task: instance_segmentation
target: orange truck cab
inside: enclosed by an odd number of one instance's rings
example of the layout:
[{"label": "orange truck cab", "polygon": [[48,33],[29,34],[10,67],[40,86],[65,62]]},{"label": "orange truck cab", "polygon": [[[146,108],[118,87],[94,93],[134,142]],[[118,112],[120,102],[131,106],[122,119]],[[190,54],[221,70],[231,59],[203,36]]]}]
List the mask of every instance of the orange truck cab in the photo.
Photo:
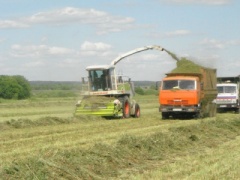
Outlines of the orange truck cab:
[{"label": "orange truck cab", "polygon": [[200,82],[199,77],[195,76],[182,76],[178,75],[180,76],[173,76],[167,77],[163,79],[161,85],[161,89],[159,97],[159,101],[161,105],[159,110],[163,113],[162,114],[163,119],[169,118],[169,116],[171,116],[175,117],[181,114],[181,115],[185,114],[186,115],[193,115],[191,116],[197,115],[200,111],[200,105],[201,95]]},{"label": "orange truck cab", "polygon": [[215,116],[216,112],[216,103],[215,105],[214,100],[217,94],[216,83],[216,69],[209,69],[201,67],[200,68],[198,73],[169,73],[166,77],[162,79],[161,86],[159,92],[159,110],[162,114],[162,119],[167,119],[171,117],[173,118],[182,117],[197,117],[195,118],[204,117],[211,117]]}]

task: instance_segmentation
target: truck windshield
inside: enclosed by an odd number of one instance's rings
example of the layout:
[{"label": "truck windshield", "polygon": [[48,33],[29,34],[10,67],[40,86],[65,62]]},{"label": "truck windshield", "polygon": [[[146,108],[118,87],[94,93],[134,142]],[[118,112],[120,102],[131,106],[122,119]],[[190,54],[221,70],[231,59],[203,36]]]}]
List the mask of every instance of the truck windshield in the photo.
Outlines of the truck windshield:
[{"label": "truck windshield", "polygon": [[219,86],[217,87],[218,93],[236,93],[236,86]]},{"label": "truck windshield", "polygon": [[164,90],[177,89],[192,90],[196,89],[195,82],[194,80],[165,80],[167,81],[163,81],[162,89]]}]

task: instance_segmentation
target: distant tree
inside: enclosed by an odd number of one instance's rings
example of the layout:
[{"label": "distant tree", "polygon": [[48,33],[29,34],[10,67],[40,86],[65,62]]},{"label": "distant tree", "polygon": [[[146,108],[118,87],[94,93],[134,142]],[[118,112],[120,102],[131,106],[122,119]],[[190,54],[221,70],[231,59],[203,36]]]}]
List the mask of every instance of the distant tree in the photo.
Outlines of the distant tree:
[{"label": "distant tree", "polygon": [[1,75],[0,78],[0,98],[9,99],[24,99],[30,97],[31,89],[29,84],[27,80],[22,76],[11,76]]},{"label": "distant tree", "polygon": [[150,88],[144,91],[144,95],[158,95],[158,91],[156,89],[152,89]]},{"label": "distant tree", "polygon": [[18,93],[18,99],[25,99],[30,97],[31,93],[31,87],[29,82],[27,82],[29,81],[25,79],[25,77],[18,75],[12,77],[17,81],[18,85],[20,85],[21,88],[20,89]]},{"label": "distant tree", "polygon": [[144,95],[145,94],[143,89],[140,87],[136,87],[135,89],[135,93],[139,94],[140,95]]}]

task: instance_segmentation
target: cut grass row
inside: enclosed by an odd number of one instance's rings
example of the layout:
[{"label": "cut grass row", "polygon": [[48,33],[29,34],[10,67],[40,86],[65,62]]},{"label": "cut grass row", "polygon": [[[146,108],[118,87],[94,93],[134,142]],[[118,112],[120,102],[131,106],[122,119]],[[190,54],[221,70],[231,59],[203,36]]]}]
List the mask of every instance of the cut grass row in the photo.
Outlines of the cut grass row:
[{"label": "cut grass row", "polygon": [[[29,135],[18,134],[20,143],[15,146],[20,148],[14,150],[13,154],[18,153],[13,160],[9,155],[8,162],[3,162],[1,176],[6,178],[39,179],[57,179],[61,178],[66,179],[99,179],[120,178],[125,179],[129,177],[133,178],[138,177],[159,177],[157,179],[164,177],[173,179],[193,177],[218,179],[224,177],[236,177],[239,170],[239,166],[233,166],[238,161],[233,162],[228,165],[234,167],[215,167],[217,162],[221,164],[222,157],[219,150],[219,157],[216,155],[212,162],[203,157],[207,156],[222,147],[225,155],[229,151],[227,143],[238,142],[238,137],[240,134],[240,121],[237,114],[228,118],[220,117],[216,119],[207,119],[191,123],[184,121],[168,124],[148,125],[147,129],[140,125],[143,121],[137,121],[133,118],[126,121],[112,121],[98,120],[96,124],[86,121],[85,124],[77,123],[73,126],[83,127],[78,131],[71,126],[62,130],[63,126],[54,126],[52,135],[48,130],[36,137],[32,139],[32,134],[36,135],[34,131]],[[15,136],[8,139],[8,145],[2,148],[11,152],[11,148],[6,147],[11,144],[12,140],[14,145]],[[234,159],[231,155],[224,161],[229,162]],[[210,172],[202,176],[201,171],[206,171],[206,168]],[[218,169],[218,173],[212,176],[211,171]],[[204,167],[208,162],[210,167]],[[195,161],[188,160],[186,163],[186,159],[194,159]],[[31,145],[31,148],[26,148],[27,145]],[[139,175],[140,172],[146,172],[142,175]],[[183,169],[174,169],[180,167],[181,165]],[[49,144],[44,147],[44,142]],[[20,144],[29,142],[23,146]],[[232,155],[237,157],[237,154]],[[6,153],[4,157],[8,156]],[[79,143],[78,139],[81,139]]]},{"label": "cut grass row", "polygon": [[[66,110],[66,117],[61,114],[57,114],[53,117],[48,116],[43,110],[36,120],[32,113],[26,109],[36,107],[24,105],[22,110],[27,118],[23,119],[11,118],[0,123],[0,176],[6,179],[62,179],[96,179],[120,178],[125,179],[130,176],[131,178],[152,176],[165,177],[172,179],[177,179],[178,173],[173,176],[168,175],[177,170],[167,165],[183,163],[186,158],[194,157],[198,160],[198,156],[202,157],[209,152],[224,145],[224,142],[230,142],[239,135],[239,115],[235,114],[218,114],[217,118],[209,118],[202,120],[173,120],[163,121],[160,116],[156,96],[143,96],[137,101],[141,104],[142,116],[138,119],[133,118],[127,119],[106,120],[98,117],[85,117],[77,118],[72,116],[74,108],[72,105],[73,100],[54,101],[52,100],[39,102],[38,110],[48,107],[50,114],[55,109],[62,107]],[[182,169],[182,175],[183,179],[189,176],[193,177],[190,169],[186,172]],[[199,171],[205,166],[199,161]],[[140,175],[139,172],[146,172]],[[235,170],[239,170],[238,165]],[[167,168],[169,171],[165,172]]]},{"label": "cut grass row", "polygon": [[148,179],[190,179],[188,180],[195,179],[240,179],[240,164],[238,163],[240,160],[240,136],[237,136],[236,138],[229,141],[225,142],[214,148],[206,148],[203,152],[202,150],[198,152],[188,154],[188,155],[181,157],[176,156],[173,160],[171,159],[166,163],[164,165],[160,166],[153,170],[148,170],[140,174],[138,173],[130,176],[129,179],[143,180]]},{"label": "cut grass row", "polygon": [[72,98],[54,98],[50,99],[44,99],[16,101],[12,101],[2,102],[0,105],[0,122],[9,121],[7,120],[15,119],[13,120],[23,119],[36,120],[40,118],[48,116],[61,117],[72,117],[74,112],[76,100]]}]

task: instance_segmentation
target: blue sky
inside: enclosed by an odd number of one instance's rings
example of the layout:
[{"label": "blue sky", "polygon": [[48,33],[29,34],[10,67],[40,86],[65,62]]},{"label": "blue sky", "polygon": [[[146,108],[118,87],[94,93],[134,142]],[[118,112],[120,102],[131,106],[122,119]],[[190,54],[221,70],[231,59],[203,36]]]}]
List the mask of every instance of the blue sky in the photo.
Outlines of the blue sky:
[{"label": "blue sky", "polygon": [[[234,0],[124,0],[120,1],[112,0],[90,0],[86,1],[72,0],[43,0],[39,1],[15,0],[0,0],[0,65],[1,75],[22,75],[29,80],[56,81],[80,81],[82,76],[86,76],[85,66],[110,64],[112,60],[118,56],[134,49],[149,45],[159,45],[181,57],[186,57],[201,65],[217,69],[217,76],[235,76],[240,75],[240,22],[240,1]],[[130,56],[117,64],[117,73],[129,76],[133,80],[147,80],[158,81],[167,73],[176,66],[176,62],[166,53],[154,50],[149,50]]]}]

